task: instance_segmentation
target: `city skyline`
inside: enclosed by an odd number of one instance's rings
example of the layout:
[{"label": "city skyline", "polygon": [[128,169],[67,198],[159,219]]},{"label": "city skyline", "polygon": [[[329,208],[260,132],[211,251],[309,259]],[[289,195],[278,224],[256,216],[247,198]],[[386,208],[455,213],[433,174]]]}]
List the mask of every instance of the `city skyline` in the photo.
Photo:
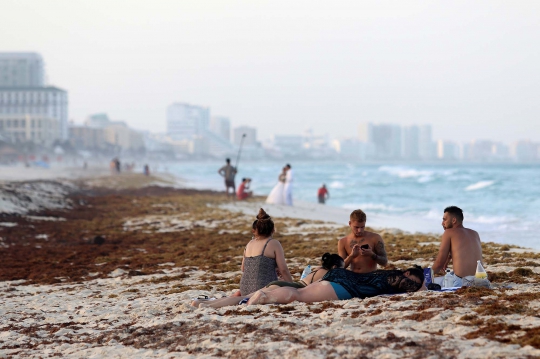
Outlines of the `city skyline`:
[{"label": "city skyline", "polygon": [[3,39],[0,50],[7,52],[31,51],[40,53],[45,58],[48,85],[59,85],[70,92],[70,118],[80,124],[88,114],[104,111],[138,129],[165,132],[166,107],[178,101],[212,107],[212,115],[229,117],[233,126],[256,126],[261,139],[277,133],[292,134],[311,128],[318,133],[328,133],[335,137],[345,137],[361,122],[433,125],[434,138],[461,141],[483,138],[509,143],[521,139],[540,140],[539,105],[536,100],[540,91],[537,47],[540,27],[535,20],[540,5],[536,3],[470,2],[435,3],[411,2],[344,3],[337,5],[310,2],[261,4],[245,2],[161,2],[158,6],[143,2],[53,2],[8,1],[0,17],[0,31],[12,35]]}]

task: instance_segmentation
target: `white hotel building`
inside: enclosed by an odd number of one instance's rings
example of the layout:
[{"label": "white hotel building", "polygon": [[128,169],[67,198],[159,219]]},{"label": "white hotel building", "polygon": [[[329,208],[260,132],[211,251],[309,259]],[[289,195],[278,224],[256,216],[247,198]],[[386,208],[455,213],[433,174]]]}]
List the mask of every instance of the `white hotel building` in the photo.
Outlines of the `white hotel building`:
[{"label": "white hotel building", "polygon": [[61,89],[54,87],[0,87],[0,134],[7,139],[16,142],[31,141],[39,144],[48,145],[52,144],[56,139],[67,140],[68,136],[68,103],[67,92]]}]

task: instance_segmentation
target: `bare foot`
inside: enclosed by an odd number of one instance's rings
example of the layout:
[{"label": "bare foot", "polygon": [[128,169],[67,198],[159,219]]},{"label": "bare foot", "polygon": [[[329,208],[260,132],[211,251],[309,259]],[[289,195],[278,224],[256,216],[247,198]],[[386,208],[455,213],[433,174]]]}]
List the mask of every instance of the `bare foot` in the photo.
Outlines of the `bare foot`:
[{"label": "bare foot", "polygon": [[267,297],[265,293],[261,290],[259,290],[251,297],[247,303],[247,305],[251,305],[264,304],[266,303]]},{"label": "bare foot", "polygon": [[204,303],[208,301],[208,299],[196,299],[191,302],[191,306],[195,307],[199,307],[201,303]]}]

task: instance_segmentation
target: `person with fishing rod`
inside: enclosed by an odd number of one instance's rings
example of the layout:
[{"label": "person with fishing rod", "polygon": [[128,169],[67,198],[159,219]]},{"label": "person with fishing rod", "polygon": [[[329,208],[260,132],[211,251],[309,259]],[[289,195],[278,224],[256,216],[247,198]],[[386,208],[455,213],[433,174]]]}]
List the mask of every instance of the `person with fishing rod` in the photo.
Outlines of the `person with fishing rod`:
[{"label": "person with fishing rod", "polygon": [[[236,166],[232,166],[231,163],[230,158],[226,158],[226,164],[217,171],[224,179],[226,190],[226,194],[227,196],[231,195],[234,200],[236,194],[235,177],[238,171],[238,164],[241,152],[244,139],[246,136],[246,134],[243,134],[241,140],[236,162]],[[233,192],[229,192],[229,188],[231,188]]]}]

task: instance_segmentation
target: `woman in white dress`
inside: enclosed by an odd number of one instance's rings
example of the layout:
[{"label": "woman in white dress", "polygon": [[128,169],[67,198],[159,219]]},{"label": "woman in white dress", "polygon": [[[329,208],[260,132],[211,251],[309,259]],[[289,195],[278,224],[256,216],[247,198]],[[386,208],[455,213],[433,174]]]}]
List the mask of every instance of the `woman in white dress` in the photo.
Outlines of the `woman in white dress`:
[{"label": "woman in white dress", "polygon": [[285,190],[286,172],[286,168],[284,167],[281,174],[280,174],[278,178],[278,182],[274,188],[272,190],[266,200],[266,203],[271,204],[278,204],[282,205],[285,204]]}]

